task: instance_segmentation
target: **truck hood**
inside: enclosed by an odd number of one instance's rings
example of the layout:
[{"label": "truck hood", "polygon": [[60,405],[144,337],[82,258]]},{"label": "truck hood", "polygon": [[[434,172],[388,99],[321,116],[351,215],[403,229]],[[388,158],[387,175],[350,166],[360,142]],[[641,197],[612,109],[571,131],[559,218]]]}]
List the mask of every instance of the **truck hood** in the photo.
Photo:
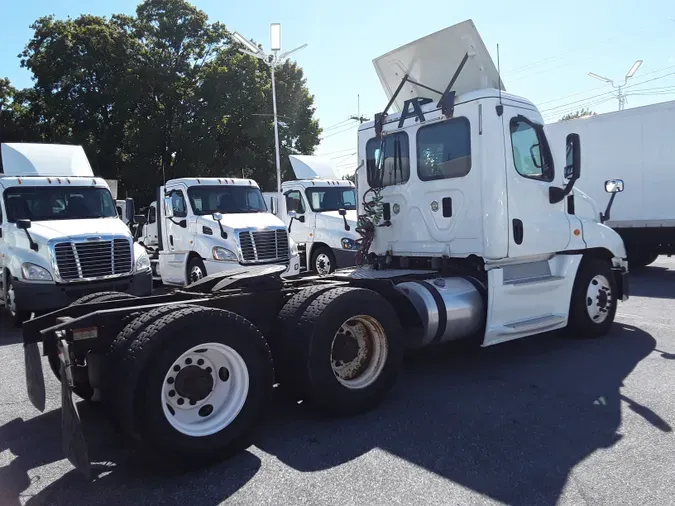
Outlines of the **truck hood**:
[{"label": "truck hood", "polygon": [[[231,230],[251,228],[254,229],[263,229],[272,227],[279,228],[285,228],[284,224],[279,218],[272,214],[267,212],[261,212],[259,213],[241,213],[223,214],[220,222],[223,228],[231,229]],[[216,223],[211,215],[199,217],[199,220],[208,223]]]},{"label": "truck hood", "polygon": [[[338,220],[340,223],[344,224],[343,218],[338,211],[325,211],[317,213],[317,218],[321,217],[327,223],[332,223],[334,220]],[[357,210],[346,210],[346,217],[348,224],[355,226],[357,221]]]},{"label": "truck hood", "polygon": [[91,235],[92,236],[113,234],[130,236],[130,232],[126,225],[118,218],[97,218],[95,219],[61,220],[47,221],[32,221],[31,227],[28,231],[35,241],[46,242],[52,239],[63,238],[70,236],[74,236]]}]

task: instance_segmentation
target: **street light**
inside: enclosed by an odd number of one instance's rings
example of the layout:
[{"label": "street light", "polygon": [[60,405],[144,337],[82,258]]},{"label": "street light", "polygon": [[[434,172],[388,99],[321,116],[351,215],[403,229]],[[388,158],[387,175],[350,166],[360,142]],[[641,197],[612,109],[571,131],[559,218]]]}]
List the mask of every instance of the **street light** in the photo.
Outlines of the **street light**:
[{"label": "street light", "polygon": [[619,103],[619,110],[623,110],[624,108],[626,96],[622,92],[623,88],[626,84],[628,79],[633,77],[643,62],[642,60],[637,60],[630,69],[625,76],[623,84],[617,85],[610,79],[591,72],[589,72],[589,76],[599,80],[610,84],[618,91],[617,96]]},{"label": "street light", "polygon": [[237,32],[233,32],[233,38],[245,48],[238,48],[241,52],[257,58],[266,63],[271,69],[271,74],[273,101],[274,128],[277,181],[277,192],[281,192],[280,150],[279,143],[277,113],[276,97],[275,78],[275,68],[287,58],[291,54],[305,48],[308,44],[304,44],[292,50],[279,54],[278,53],[281,49],[281,27],[280,23],[272,23],[270,26],[270,43],[272,54],[271,56],[261,49],[253,44],[243,36]]}]

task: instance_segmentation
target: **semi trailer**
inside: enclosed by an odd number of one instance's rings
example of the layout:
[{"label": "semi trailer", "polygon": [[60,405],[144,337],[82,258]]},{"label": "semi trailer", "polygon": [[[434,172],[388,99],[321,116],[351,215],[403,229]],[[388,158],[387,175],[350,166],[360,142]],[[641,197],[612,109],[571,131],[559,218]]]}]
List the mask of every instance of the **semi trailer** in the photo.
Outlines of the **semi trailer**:
[{"label": "semi trailer", "polygon": [[584,139],[582,154],[585,169],[584,176],[578,183],[580,189],[595,201],[602,199],[602,182],[611,177],[621,177],[628,188],[613,208],[611,215],[605,216],[606,224],[617,232],[623,239],[631,269],[644,267],[654,262],[660,254],[675,254],[675,211],[672,206],[669,183],[675,180],[672,163],[675,158],[675,147],[670,136],[675,129],[675,100],[635,108],[553,123],[546,125],[547,134],[556,149],[562,149],[561,142],[570,132],[576,132]]},{"label": "semi trailer", "polygon": [[[44,354],[56,349],[60,360],[64,449],[69,460],[85,474],[91,472],[86,445],[74,395],[102,402],[123,434],[150,459],[178,465],[203,465],[245,446],[269,404],[275,384],[328,413],[340,416],[361,413],[378,405],[396,383],[405,350],[456,341],[485,347],[558,329],[580,338],[598,338],[610,331],[619,301],[628,300],[626,252],[621,237],[592,214],[574,210],[574,184],[581,174],[580,136],[567,135],[568,159],[553,158],[539,110],[527,99],[508,94],[471,19],[413,42],[373,61],[390,103],[358,130],[357,202],[359,217],[359,265],[328,274],[282,279],[284,265],[242,266],[238,270],[211,274],[186,287],[148,298],[107,292],[81,299],[71,306],[27,322],[23,328],[28,394],[36,409],[45,409],[45,391],[39,342]],[[613,199],[623,183],[614,179],[605,184]]]}]

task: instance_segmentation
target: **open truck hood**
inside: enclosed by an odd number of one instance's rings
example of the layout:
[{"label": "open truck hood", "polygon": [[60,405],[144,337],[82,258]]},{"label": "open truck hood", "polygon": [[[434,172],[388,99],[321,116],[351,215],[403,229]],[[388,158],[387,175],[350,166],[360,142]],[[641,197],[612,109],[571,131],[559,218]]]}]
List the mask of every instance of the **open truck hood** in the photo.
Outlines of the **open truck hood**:
[{"label": "open truck hood", "polygon": [[[414,81],[443,93],[467,53],[468,59],[452,88],[458,95],[481,89],[491,88],[505,90],[493,61],[472,20],[466,20],[402,46],[373,60],[376,71],[387,98],[391,99],[406,74]],[[438,101],[441,95],[410,82],[406,82],[392,105],[398,112],[402,111],[405,100],[417,97],[423,97]]]},{"label": "open truck hood", "polygon": [[329,158],[313,155],[289,155],[289,159],[293,170],[297,179],[340,179],[336,172],[334,164]]},{"label": "open truck hood", "polygon": [[0,147],[4,176],[15,176],[94,177],[93,172],[82,146],[55,144],[23,143],[3,143]]}]

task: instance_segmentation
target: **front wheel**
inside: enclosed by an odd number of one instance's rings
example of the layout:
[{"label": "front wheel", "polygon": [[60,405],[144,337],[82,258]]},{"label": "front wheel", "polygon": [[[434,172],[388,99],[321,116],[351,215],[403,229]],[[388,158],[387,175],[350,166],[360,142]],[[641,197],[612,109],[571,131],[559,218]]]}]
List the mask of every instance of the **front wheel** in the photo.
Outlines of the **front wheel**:
[{"label": "front wheel", "polygon": [[320,246],[313,251],[311,262],[311,267],[317,274],[329,274],[335,271],[336,265],[335,257],[331,249],[325,246]]},{"label": "front wheel", "polygon": [[12,323],[15,328],[21,327],[24,321],[30,320],[32,316],[32,312],[23,310],[17,305],[15,290],[11,278],[11,274],[7,274],[7,287],[4,295],[5,305],[10,313]]},{"label": "front wheel", "polygon": [[607,260],[589,257],[583,259],[576,277],[572,294],[568,328],[575,337],[588,338],[600,337],[608,332],[614,321],[617,308],[617,287],[614,275]]},{"label": "front wheel", "polygon": [[206,269],[204,263],[201,258],[197,257],[193,257],[188,263],[187,270],[187,286],[198,281],[207,276]]}]

